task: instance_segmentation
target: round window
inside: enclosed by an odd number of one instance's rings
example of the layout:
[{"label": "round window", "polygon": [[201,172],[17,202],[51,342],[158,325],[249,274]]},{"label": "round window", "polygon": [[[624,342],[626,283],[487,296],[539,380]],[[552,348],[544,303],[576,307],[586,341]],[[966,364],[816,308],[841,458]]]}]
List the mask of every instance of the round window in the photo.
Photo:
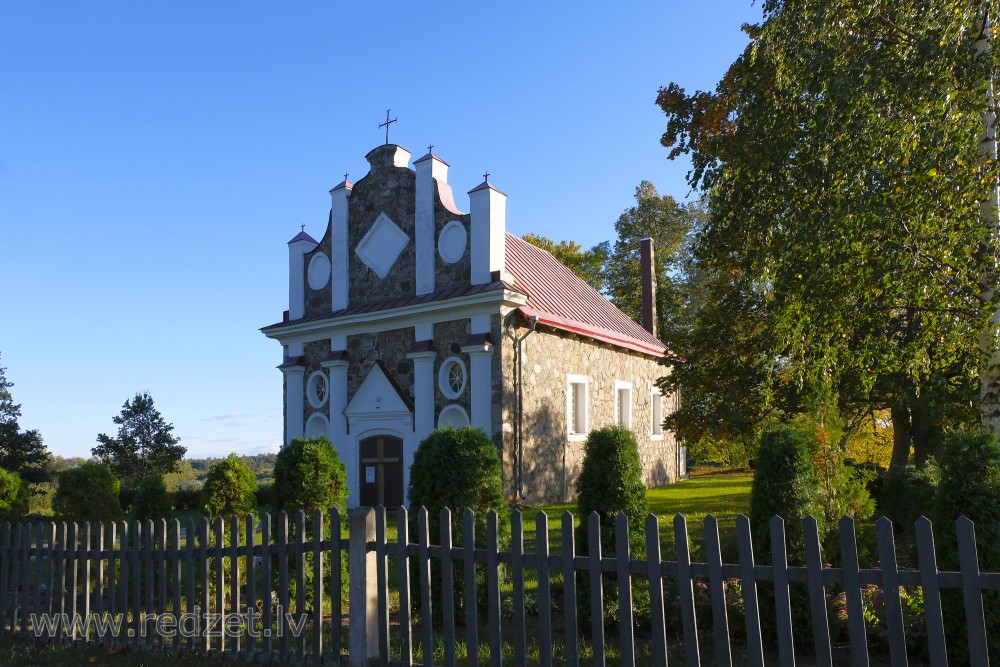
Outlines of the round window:
[{"label": "round window", "polygon": [[457,357],[450,357],[443,362],[439,374],[439,388],[444,395],[449,398],[456,398],[464,391],[467,381],[467,377],[465,365],[461,359]]},{"label": "round window", "polygon": [[307,385],[307,397],[312,408],[321,408],[325,406],[329,395],[328,381],[324,372],[319,371],[312,374],[309,379]]},{"label": "round window", "polygon": [[461,406],[455,405],[448,405],[440,412],[438,423],[438,428],[460,428],[469,425],[470,421],[467,413]]}]

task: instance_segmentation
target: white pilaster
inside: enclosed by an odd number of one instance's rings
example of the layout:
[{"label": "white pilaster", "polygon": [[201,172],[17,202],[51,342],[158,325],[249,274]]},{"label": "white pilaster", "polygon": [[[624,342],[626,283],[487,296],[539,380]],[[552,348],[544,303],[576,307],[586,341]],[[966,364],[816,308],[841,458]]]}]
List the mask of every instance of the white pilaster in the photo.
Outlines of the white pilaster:
[{"label": "white pilaster", "polygon": [[348,260],[349,256],[348,239],[348,201],[353,185],[346,180],[330,191],[331,199],[331,268],[332,310],[335,311],[347,308],[349,283],[348,274]]},{"label": "white pilaster", "polygon": [[286,378],[286,422],[285,433],[286,438],[285,445],[290,444],[292,440],[303,436],[304,430],[304,366],[286,366],[280,367]]},{"label": "white pilaster", "polygon": [[294,320],[300,318],[304,315],[305,293],[304,258],[305,254],[316,248],[317,244],[310,236],[303,231],[295,237],[288,243],[289,257],[289,319]]},{"label": "white pilaster", "polygon": [[360,491],[357,485],[357,448],[348,441],[347,420],[344,412],[348,403],[348,394],[347,387],[349,363],[345,358],[321,362],[322,366],[329,371],[329,393],[330,397],[329,418],[331,439],[348,471],[348,485],[349,489],[348,504],[355,507],[360,496]]},{"label": "white pilaster", "polygon": [[505,235],[505,209],[506,195],[486,181],[469,192],[470,200],[471,230],[471,282],[474,286],[491,282],[493,272],[498,271],[502,273],[504,269]]},{"label": "white pilaster", "polygon": [[416,294],[425,294],[433,292],[435,288],[435,248],[434,195],[437,188],[437,181],[447,184],[447,174],[448,164],[429,153],[412,164],[416,172],[415,217],[416,281]]},{"label": "white pilaster", "polygon": [[433,351],[409,352],[406,357],[412,360],[414,367],[414,433],[418,442],[423,440],[434,428],[434,398],[435,394],[434,375],[434,364],[437,354]]},{"label": "white pilaster", "polygon": [[492,362],[493,346],[489,341],[461,347],[462,351],[470,356],[470,401],[471,405],[470,424],[474,427],[482,429],[489,437],[493,437],[492,412]]}]

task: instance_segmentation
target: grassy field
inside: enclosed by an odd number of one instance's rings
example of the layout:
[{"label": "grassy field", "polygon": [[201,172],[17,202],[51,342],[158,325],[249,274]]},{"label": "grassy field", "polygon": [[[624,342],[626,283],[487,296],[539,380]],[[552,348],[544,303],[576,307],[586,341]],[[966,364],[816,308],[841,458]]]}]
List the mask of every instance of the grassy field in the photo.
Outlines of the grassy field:
[{"label": "grassy field", "polygon": [[[650,490],[647,494],[651,512],[659,517],[661,548],[665,559],[673,559],[673,519],[676,514],[682,514],[687,518],[688,529],[695,555],[699,554],[704,541],[702,525],[706,516],[711,514],[719,521],[720,539],[724,558],[735,558],[735,520],[738,515],[748,513],[752,478],[748,473],[707,471],[675,484]],[[560,518],[564,512],[569,511],[575,515],[576,529],[580,529],[581,517],[576,516],[577,510],[575,502],[536,508],[545,511],[549,518],[550,549],[554,552],[561,543]],[[526,510],[526,525],[533,526],[535,510]]]}]

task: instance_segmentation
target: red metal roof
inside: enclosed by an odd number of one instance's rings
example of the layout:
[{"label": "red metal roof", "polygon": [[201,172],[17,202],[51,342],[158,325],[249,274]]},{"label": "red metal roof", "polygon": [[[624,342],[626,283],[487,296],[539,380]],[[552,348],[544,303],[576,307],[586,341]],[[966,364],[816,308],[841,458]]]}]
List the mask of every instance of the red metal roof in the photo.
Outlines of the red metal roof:
[{"label": "red metal roof", "polygon": [[528,296],[527,303],[518,310],[527,317],[537,316],[542,324],[654,356],[663,356],[667,347],[549,253],[508,232],[506,236],[505,268],[514,278],[514,288]]}]

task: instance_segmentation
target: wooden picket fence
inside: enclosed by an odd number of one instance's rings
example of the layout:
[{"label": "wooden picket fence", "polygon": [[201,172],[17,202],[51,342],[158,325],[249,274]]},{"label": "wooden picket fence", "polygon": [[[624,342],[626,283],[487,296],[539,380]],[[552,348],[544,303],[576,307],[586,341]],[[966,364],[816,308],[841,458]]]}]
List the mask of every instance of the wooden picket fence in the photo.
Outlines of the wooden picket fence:
[{"label": "wooden picket fence", "polygon": [[[629,554],[628,521],[615,519],[616,557],[601,556],[599,516],[587,517],[587,554],[577,554],[574,518],[568,511],[560,518],[560,549],[549,551],[549,518],[540,511],[530,532],[520,511],[512,512],[509,541],[501,548],[497,514],[487,514],[485,543],[455,540],[451,512],[441,512],[440,545],[431,545],[427,511],[418,510],[414,543],[407,511],[350,510],[346,538],[341,536],[341,514],[295,514],[290,531],[288,515],[252,517],[216,521],[74,524],[3,524],[0,540],[0,635],[129,646],[187,653],[223,654],[234,660],[365,665],[581,664],[707,664],[792,665],[805,654],[813,665],[835,665],[829,619],[831,595],[840,594],[846,614],[849,665],[870,665],[885,657],[893,666],[909,664],[903,601],[909,589],[922,591],[924,650],[932,665],[948,665],[941,593],[960,589],[965,613],[968,665],[989,665],[984,596],[1000,590],[1000,573],[980,572],[973,523],[964,517],[956,522],[960,571],[939,571],[931,522],[921,518],[916,525],[917,569],[898,568],[892,522],[877,522],[878,568],[860,568],[855,524],[847,517],[840,522],[841,567],[825,566],[815,519],[804,521],[805,566],[788,566],[784,522],[776,516],[770,523],[770,564],[757,564],[748,518],[737,518],[738,563],[723,563],[717,520],[710,516],[704,522],[704,562],[692,562],[687,522],[680,514],[673,521],[674,559],[663,560],[658,518],[651,515],[645,520],[644,554]],[[864,597],[873,585],[880,588],[887,655],[872,653]],[[794,599],[808,597],[812,645],[796,645],[795,621],[802,621]],[[207,633],[195,625],[194,613],[229,614],[230,632]],[[649,593],[649,619],[633,619],[633,594]],[[587,581],[590,624],[578,622],[578,597]],[[164,631],[160,619],[184,620],[191,621],[186,633]],[[99,633],[90,619],[122,619],[116,631]],[[54,628],[45,618],[87,618],[85,625]],[[468,509],[461,516],[461,535],[474,535],[475,515]],[[739,630],[731,619],[734,583],[739,585]],[[605,598],[617,598],[617,621],[607,624]],[[343,582],[337,566],[345,556],[349,559],[350,582]],[[764,626],[772,627],[777,639],[766,643]]]}]

